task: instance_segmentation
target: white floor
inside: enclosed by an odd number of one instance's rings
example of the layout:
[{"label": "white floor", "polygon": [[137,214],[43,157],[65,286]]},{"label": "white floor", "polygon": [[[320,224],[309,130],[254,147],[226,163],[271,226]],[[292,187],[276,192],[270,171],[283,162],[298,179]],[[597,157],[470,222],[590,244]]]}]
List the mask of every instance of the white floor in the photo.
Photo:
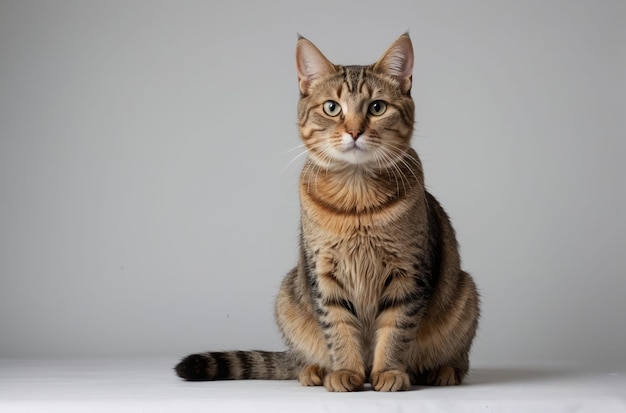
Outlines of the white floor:
[{"label": "white floor", "polygon": [[474,368],[465,385],[445,388],[420,387],[408,392],[389,394],[377,393],[370,390],[349,394],[328,393],[322,388],[304,388],[295,381],[184,382],[176,377],[172,369],[177,359],[151,360],[121,359],[47,360],[0,360],[0,413],[39,412],[178,412],[294,412],[298,413],[319,412],[421,412],[586,412],[599,413],[626,412],[626,369],[593,372],[568,369],[528,368]]}]

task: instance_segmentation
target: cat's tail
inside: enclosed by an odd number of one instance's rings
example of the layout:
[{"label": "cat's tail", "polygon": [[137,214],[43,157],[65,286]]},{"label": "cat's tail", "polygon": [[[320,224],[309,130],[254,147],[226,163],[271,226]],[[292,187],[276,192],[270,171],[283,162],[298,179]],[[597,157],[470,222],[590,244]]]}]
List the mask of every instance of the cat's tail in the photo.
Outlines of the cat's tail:
[{"label": "cat's tail", "polygon": [[177,375],[182,378],[189,381],[230,380],[257,379],[268,380],[283,380],[296,379],[300,370],[299,365],[291,353],[287,352],[245,351],[229,351],[225,352],[210,352],[188,355],[175,368]]}]

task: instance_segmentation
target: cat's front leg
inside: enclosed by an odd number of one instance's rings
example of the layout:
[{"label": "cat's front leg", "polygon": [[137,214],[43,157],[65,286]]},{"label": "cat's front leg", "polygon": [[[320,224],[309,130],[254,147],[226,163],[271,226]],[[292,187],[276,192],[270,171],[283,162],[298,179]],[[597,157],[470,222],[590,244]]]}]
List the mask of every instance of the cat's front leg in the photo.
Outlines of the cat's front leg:
[{"label": "cat's front leg", "polygon": [[407,371],[408,363],[408,353],[412,343],[416,338],[418,323],[425,308],[426,302],[423,285],[416,277],[400,272],[389,275],[386,288],[379,303],[378,315],[375,322],[375,341],[373,365],[370,379],[373,389],[377,391],[401,391],[410,389],[410,379]]},{"label": "cat's front leg", "polygon": [[365,381],[365,368],[362,355],[362,329],[354,306],[348,297],[342,282],[335,272],[331,260],[321,259],[318,263],[313,286],[313,296],[315,300],[316,314],[330,353],[332,369],[324,376],[323,383],[327,390],[335,392],[353,391],[362,389]]},{"label": "cat's front leg", "polygon": [[348,300],[342,299],[324,298],[320,297],[317,311],[321,327],[330,353],[332,369],[324,377],[323,384],[327,390],[335,392],[353,391],[362,389],[365,381],[365,369],[361,354],[362,350],[361,337],[358,321],[351,311],[352,304]]}]

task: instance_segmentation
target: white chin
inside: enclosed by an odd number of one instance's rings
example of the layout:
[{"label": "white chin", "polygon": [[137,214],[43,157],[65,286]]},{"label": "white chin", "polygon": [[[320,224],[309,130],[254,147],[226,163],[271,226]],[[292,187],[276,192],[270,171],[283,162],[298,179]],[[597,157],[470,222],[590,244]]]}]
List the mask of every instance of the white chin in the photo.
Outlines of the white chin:
[{"label": "white chin", "polygon": [[333,155],[336,159],[352,164],[362,164],[370,162],[371,158],[368,152],[361,150],[354,149],[347,151],[338,151]]}]

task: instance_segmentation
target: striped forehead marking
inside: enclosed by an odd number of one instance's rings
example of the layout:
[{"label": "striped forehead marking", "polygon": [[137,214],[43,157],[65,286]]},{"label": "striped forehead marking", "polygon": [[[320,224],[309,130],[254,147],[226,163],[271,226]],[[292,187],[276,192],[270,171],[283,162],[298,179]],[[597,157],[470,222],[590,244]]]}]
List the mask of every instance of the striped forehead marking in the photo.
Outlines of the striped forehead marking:
[{"label": "striped forehead marking", "polygon": [[365,75],[365,66],[345,66],[344,80],[348,88],[349,93],[354,93],[360,89],[361,85],[364,81]]}]

